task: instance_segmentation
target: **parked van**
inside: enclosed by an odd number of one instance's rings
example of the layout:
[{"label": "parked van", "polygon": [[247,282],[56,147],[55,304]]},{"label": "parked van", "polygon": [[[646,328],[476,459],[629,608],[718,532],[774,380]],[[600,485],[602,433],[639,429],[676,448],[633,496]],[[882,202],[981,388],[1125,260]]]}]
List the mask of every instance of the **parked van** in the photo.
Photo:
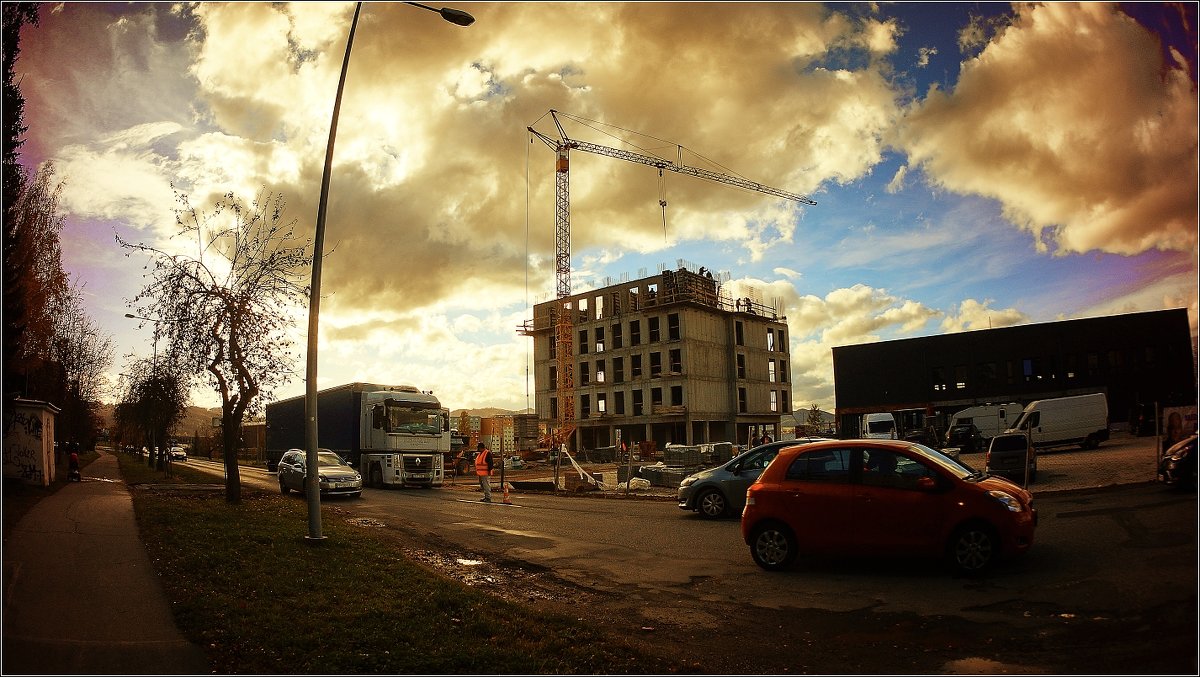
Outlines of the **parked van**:
[{"label": "parked van", "polygon": [[956,412],[951,418],[948,428],[952,430],[955,426],[973,424],[978,428],[985,443],[996,435],[1001,433],[1008,429],[1022,412],[1024,408],[1020,403],[1008,403],[1006,404],[990,404],[974,406]]},{"label": "parked van", "polygon": [[860,433],[863,438],[882,439],[898,439],[896,422],[892,413],[884,412],[882,413],[869,413],[863,415]]},{"label": "parked van", "polygon": [[1085,449],[1094,449],[1102,442],[1109,439],[1107,397],[1102,393],[1084,395],[1040,400],[1029,403],[1008,432],[1022,432],[1028,435],[1033,445],[1038,448],[1074,444],[1078,444]]}]

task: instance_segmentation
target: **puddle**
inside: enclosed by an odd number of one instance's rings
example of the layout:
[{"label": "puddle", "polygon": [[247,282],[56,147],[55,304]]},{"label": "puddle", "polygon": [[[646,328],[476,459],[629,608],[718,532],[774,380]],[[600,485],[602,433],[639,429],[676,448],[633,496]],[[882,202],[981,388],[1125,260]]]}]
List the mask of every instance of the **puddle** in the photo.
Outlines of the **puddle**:
[{"label": "puddle", "polygon": [[943,667],[942,674],[1046,674],[1045,669],[1040,667],[1001,662],[981,657],[969,657],[948,662]]},{"label": "puddle", "polygon": [[459,564],[465,566],[477,566],[482,564],[482,561],[478,560],[460,558],[455,561]]}]

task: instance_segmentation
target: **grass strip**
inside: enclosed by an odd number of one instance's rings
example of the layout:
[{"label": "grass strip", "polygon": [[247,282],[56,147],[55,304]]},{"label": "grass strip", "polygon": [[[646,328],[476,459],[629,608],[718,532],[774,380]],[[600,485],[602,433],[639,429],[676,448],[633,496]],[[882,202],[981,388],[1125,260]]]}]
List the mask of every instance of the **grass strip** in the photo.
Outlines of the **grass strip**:
[{"label": "grass strip", "polygon": [[[321,518],[326,539],[318,545],[305,540],[306,504],[274,494],[244,489],[239,505],[225,504],[223,492],[177,493],[168,489],[134,490],[134,504],[143,540],[170,599],[178,626],[189,639],[204,647],[217,673],[366,674],[370,673],[443,674],[568,674],[660,673],[669,669],[665,661],[651,657],[575,618],[550,616],[492,596],[432,572],[407,559],[394,542],[377,528],[356,526],[326,507]],[[176,465],[169,481],[183,481],[190,473]],[[137,483],[144,473],[131,467],[126,482]],[[163,484],[163,474],[148,468],[151,483]],[[136,461],[121,454],[122,472]],[[204,476],[197,482],[211,484],[212,478]]]}]

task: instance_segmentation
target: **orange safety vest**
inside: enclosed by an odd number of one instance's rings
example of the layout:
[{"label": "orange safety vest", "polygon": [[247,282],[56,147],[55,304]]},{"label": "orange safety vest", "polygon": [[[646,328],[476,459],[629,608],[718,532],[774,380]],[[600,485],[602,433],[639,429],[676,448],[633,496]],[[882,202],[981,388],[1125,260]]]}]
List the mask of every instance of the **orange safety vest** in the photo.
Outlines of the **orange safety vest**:
[{"label": "orange safety vest", "polygon": [[487,476],[491,474],[491,472],[487,465],[487,461],[490,454],[489,450],[485,448],[476,455],[475,462],[476,473],[480,476]]}]

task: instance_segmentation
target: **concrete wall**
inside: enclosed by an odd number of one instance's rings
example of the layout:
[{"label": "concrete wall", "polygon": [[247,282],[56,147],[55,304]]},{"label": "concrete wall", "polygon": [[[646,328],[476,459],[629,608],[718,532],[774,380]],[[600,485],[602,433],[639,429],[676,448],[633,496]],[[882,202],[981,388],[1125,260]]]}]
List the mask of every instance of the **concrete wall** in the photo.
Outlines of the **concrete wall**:
[{"label": "concrete wall", "polygon": [[60,410],[46,402],[18,399],[4,411],[3,474],[6,479],[16,479],[29,484],[48,486],[54,479],[56,472],[55,443],[55,416]]}]

